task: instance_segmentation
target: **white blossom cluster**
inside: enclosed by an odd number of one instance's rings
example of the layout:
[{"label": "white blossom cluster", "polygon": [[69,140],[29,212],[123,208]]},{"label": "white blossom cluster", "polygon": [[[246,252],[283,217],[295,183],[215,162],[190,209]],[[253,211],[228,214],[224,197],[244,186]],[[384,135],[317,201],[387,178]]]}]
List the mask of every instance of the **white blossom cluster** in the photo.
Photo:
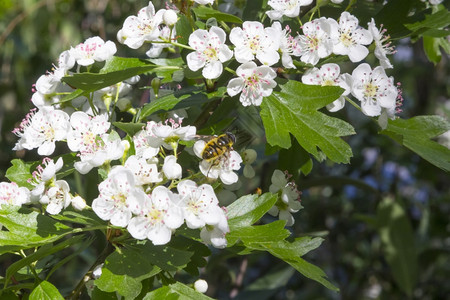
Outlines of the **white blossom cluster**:
[{"label": "white blossom cluster", "polygon": [[[117,51],[116,44],[93,36],[84,42],[61,53],[53,70],[40,77],[35,83],[31,100],[34,106],[14,132],[19,138],[13,150],[37,150],[38,154],[45,157],[28,182],[33,188],[20,187],[14,182],[0,182],[0,205],[7,204],[17,205],[41,203],[49,214],[58,214],[71,204],[76,210],[89,209],[84,199],[71,191],[68,183],[57,175],[64,163],[61,157],[55,161],[48,157],[55,152],[56,142],[67,144],[68,149],[76,154],[75,170],[81,174],[86,174],[95,168],[103,169],[104,179],[99,185],[99,195],[92,203],[92,209],[99,217],[115,226],[125,228],[135,239],[149,239],[156,245],[167,244],[175,230],[184,224],[189,228],[201,230],[200,236],[205,242],[221,248],[226,246],[225,234],[229,231],[227,219],[213,188],[206,180],[202,182],[183,177],[187,173],[178,162],[179,141],[192,141],[196,136],[197,127],[180,125],[182,118],[170,118],[164,121],[150,121],[129,141],[121,138],[112,127],[115,108],[135,114],[136,110],[132,107],[130,92],[134,84],[140,80],[138,76],[69,101],[60,101],[75,89],[62,82],[62,77],[79,72],[89,71],[92,66],[111,59]],[[186,57],[187,67],[193,71],[200,71],[205,80],[210,83],[220,78],[225,69],[235,75],[227,84],[227,94],[232,97],[238,95],[243,106],[260,105],[265,97],[270,96],[277,85],[277,68],[296,69],[296,64],[308,67],[300,80],[305,84],[342,87],[344,91],[341,97],[326,107],[332,112],[343,109],[347,96],[351,95],[361,102],[361,111],[368,116],[379,116],[380,125],[393,117],[401,100],[401,92],[394,84],[394,79],[387,76],[385,69],[393,67],[387,56],[395,52],[384,29],[378,28],[373,18],[366,29],[359,24],[359,20],[348,12],[343,12],[338,20],[322,17],[308,21],[301,26],[301,32],[293,36],[291,27],[282,25],[283,19],[299,17],[301,7],[308,7],[313,0],[268,0],[271,9],[266,13],[273,23],[269,27],[257,21],[246,21],[227,32],[219,26],[195,30],[189,37],[187,45],[178,44],[175,26],[180,12],[170,5],[157,11],[151,1],[135,15],[127,17],[117,35],[118,42],[136,50],[146,43],[151,44],[146,56],[159,57],[165,51],[176,52],[178,46],[190,50]],[[202,153],[208,143],[199,139],[190,152],[200,158],[199,169],[204,178],[218,180],[228,186],[239,182],[238,172],[244,162],[244,176],[250,178],[256,174],[250,165],[256,158],[256,152],[247,151],[243,160],[240,154],[230,148],[220,159],[202,159]],[[282,171],[276,170],[273,175],[270,192],[279,194],[280,199],[269,213],[287,221],[288,227],[294,223],[293,214],[302,208],[297,188]],[[326,58],[338,55],[347,56],[352,63],[361,63],[349,74],[341,74],[340,65],[333,63],[321,64]],[[374,53],[380,64],[373,68],[363,61],[369,53],[368,47],[374,43]],[[211,5],[214,0],[194,0],[199,5]],[[235,71],[229,68],[233,59],[239,64]]]},{"label": "white blossom cluster", "polygon": [[[299,61],[312,67],[306,71],[302,79],[302,83],[317,85],[336,85],[345,89],[343,95],[327,107],[332,113],[341,109],[345,106],[345,98],[351,94],[360,101],[362,112],[369,116],[379,116],[384,114],[384,118],[393,118],[398,107],[397,97],[400,93],[395,84],[393,78],[386,75],[385,69],[393,67],[387,56],[395,52],[384,29],[377,27],[373,19],[368,24],[368,29],[363,28],[356,17],[344,11],[338,19],[322,17],[309,21],[301,26],[301,32],[295,36],[291,35],[291,28],[287,26],[283,28],[279,21],[286,17],[293,18],[298,17],[302,6],[307,7],[313,0],[271,0],[267,4],[273,9],[266,12],[273,23],[269,28],[257,21],[244,21],[242,26],[232,28],[228,36],[222,28],[215,26],[207,29],[197,29],[189,37],[188,47],[194,51],[186,56],[187,66],[193,71],[201,70],[204,78],[210,80],[218,79],[222,74],[224,69],[223,64],[235,59],[241,65],[232,72],[237,75],[227,83],[227,94],[232,97],[240,94],[239,99],[243,106],[253,105],[259,106],[265,97],[270,96],[277,84],[275,68],[278,64],[287,69],[296,69],[293,57],[298,57]],[[175,10],[162,9],[155,11],[154,5],[150,1],[148,6],[141,9],[138,15],[128,17],[118,35],[118,40],[133,49],[139,48],[145,42],[153,43],[151,49],[158,47],[158,56],[164,48],[171,46],[175,30],[172,22],[165,22],[163,16],[169,11],[176,14]],[[365,62],[358,65],[351,74],[340,74],[340,67],[336,64],[323,64],[319,68],[313,67],[332,55],[346,55],[352,63],[359,63],[369,55],[368,48],[372,43],[376,44],[374,53],[381,65],[373,68]],[[204,6],[213,2],[209,1],[194,1]],[[165,37],[161,32],[169,30]],[[332,1],[337,4],[343,1]]]}]

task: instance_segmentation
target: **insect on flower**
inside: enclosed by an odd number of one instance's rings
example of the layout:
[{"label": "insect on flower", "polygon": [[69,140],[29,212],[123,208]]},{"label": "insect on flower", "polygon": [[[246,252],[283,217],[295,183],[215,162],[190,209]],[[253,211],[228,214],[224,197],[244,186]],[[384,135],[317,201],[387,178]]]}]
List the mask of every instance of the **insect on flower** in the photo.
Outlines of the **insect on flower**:
[{"label": "insect on flower", "polygon": [[236,141],[235,135],[230,132],[225,133],[217,136],[212,137],[206,144],[201,154],[202,158],[209,162],[213,162],[213,165],[219,163],[220,160],[224,158],[227,159],[231,150],[233,150],[233,145]]}]

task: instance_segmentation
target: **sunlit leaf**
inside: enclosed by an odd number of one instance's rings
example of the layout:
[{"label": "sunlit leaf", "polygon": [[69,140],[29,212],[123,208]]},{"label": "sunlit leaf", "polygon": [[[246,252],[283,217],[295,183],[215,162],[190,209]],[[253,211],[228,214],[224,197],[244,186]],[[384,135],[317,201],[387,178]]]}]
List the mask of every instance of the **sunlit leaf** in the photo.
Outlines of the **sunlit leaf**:
[{"label": "sunlit leaf", "polygon": [[283,148],[287,148],[291,147],[290,133],[294,136],[302,147],[320,161],[321,157],[320,150],[331,160],[338,163],[348,163],[353,154],[349,145],[339,137],[355,134],[355,132],[352,126],[343,120],[326,115],[318,110],[335,100],[342,94],[343,90],[339,87],[328,86],[326,87],[306,85],[296,81],[290,81],[286,84],[281,86],[281,92],[273,92],[271,96],[264,98],[261,108],[261,117],[263,121],[266,132],[267,142],[272,145],[277,145]]}]

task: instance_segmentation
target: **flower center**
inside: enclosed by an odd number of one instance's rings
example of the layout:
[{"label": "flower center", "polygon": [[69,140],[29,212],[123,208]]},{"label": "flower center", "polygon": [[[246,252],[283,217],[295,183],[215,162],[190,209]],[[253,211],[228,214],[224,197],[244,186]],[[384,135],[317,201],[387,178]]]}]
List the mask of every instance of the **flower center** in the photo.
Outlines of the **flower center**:
[{"label": "flower center", "polygon": [[322,82],[322,86],[335,86],[335,84],[334,80],[330,79],[326,79]]},{"label": "flower center", "polygon": [[345,31],[347,32],[341,32],[339,39],[340,41],[345,47],[349,47],[354,44],[350,31]]},{"label": "flower center", "polygon": [[149,210],[149,211],[145,216],[149,221],[151,225],[153,225],[159,223],[164,223],[163,220],[163,213],[164,211],[156,209],[157,208],[153,208]]},{"label": "flower center", "polygon": [[251,50],[253,54],[256,54],[257,52],[260,48],[260,39],[259,35],[257,35],[249,39],[247,43],[247,47]]},{"label": "flower center", "polygon": [[379,87],[371,82],[367,84],[366,84],[364,88],[364,96],[371,99],[375,98],[376,95]]},{"label": "flower center", "polygon": [[43,128],[42,128],[45,139],[45,140],[49,141],[53,141],[53,140],[55,136],[55,131],[53,127],[51,126],[47,126]]},{"label": "flower center", "polygon": [[208,46],[203,52],[204,57],[209,61],[213,61],[218,60],[217,53],[216,49],[214,47],[210,46]]}]

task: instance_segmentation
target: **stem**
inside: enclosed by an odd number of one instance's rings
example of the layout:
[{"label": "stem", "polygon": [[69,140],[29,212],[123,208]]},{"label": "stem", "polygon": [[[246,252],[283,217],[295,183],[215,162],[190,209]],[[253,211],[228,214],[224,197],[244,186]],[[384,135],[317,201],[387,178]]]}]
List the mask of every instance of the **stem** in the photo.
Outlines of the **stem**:
[{"label": "stem", "polygon": [[361,107],[358,105],[352,100],[348,97],[346,96],[344,96],[347,101],[356,108],[360,111],[362,111]]},{"label": "stem", "polygon": [[91,277],[93,271],[99,264],[103,263],[107,256],[112,253],[114,249],[110,243],[107,244],[107,245],[90,268],[83,277],[72,292],[70,296],[66,299],[73,300],[79,299],[81,293],[86,283]]},{"label": "stem", "polygon": [[[38,282],[41,282],[41,280],[35,270],[34,266],[31,264],[30,264],[27,266],[31,269],[30,270],[33,274],[35,278]],[[21,257],[25,258],[27,257],[22,248],[19,252],[20,256],[23,256]]]},{"label": "stem", "polygon": [[225,70],[229,72],[234,75],[237,75],[236,71],[228,67],[225,67]]}]

